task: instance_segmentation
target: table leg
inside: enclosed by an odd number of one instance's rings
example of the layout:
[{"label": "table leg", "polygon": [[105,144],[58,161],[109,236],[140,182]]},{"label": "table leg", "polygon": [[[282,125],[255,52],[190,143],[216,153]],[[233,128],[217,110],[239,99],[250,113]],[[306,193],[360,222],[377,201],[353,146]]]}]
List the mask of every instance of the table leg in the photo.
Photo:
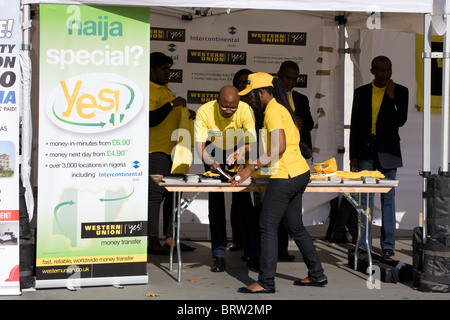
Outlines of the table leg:
[{"label": "table leg", "polygon": [[[176,217],[177,215],[176,228],[176,240],[178,259],[178,282],[181,282],[181,278],[182,264],[181,256],[180,235],[180,230],[181,210],[181,192],[177,192],[177,212]],[[173,245],[173,240],[172,243]]]},{"label": "table leg", "polygon": [[361,215],[363,214],[360,209],[361,207],[361,194],[358,194],[358,208],[356,208],[358,213],[357,218],[358,233],[355,245],[354,254],[354,270],[357,270],[358,256],[358,252],[359,244],[361,237]]},{"label": "table leg", "polygon": [[361,222],[362,218],[362,215],[366,215],[365,230],[365,242],[368,249],[367,251],[369,264],[369,268],[370,276],[372,275],[372,261],[369,244],[369,224],[371,219],[371,215],[369,205],[369,193],[366,194],[367,200],[366,209],[362,208],[361,204],[362,196],[360,192],[358,195],[358,202],[348,193],[344,193],[344,196],[349,200],[352,205],[357,211],[358,215],[357,217],[358,233],[354,250],[354,270],[357,270],[358,256],[359,243],[361,239],[362,234],[361,233],[361,227],[363,226]]},{"label": "table leg", "polygon": [[176,229],[176,214],[178,206],[176,202],[176,196],[177,192],[173,192],[173,196],[172,213],[172,240],[170,248],[170,255],[169,262],[170,260],[169,267],[170,271],[173,271],[173,259],[174,243],[176,232],[175,227]]},{"label": "table leg", "polygon": [[366,221],[365,226],[366,230],[365,231],[365,240],[369,265],[369,281],[372,281],[372,265],[371,248],[369,244],[369,223],[371,223],[371,214],[369,206],[369,192],[365,195],[367,196],[366,215]]}]

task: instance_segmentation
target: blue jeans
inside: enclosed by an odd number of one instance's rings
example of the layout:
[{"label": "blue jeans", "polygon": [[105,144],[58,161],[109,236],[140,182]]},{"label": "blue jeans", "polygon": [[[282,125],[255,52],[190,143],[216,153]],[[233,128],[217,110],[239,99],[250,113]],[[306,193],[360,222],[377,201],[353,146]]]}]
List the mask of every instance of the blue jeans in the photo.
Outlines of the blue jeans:
[{"label": "blue jeans", "polygon": [[[382,250],[390,249],[395,250],[396,220],[395,197],[395,188],[393,188],[387,193],[381,193],[381,203],[382,221],[380,242]],[[384,169],[380,165],[376,151],[376,141],[374,137],[371,142],[371,146],[369,154],[361,161],[359,161],[358,167],[359,171],[366,170],[377,170],[384,174],[387,179],[395,180],[397,170],[396,168],[390,169]],[[367,252],[367,246],[365,242],[365,226],[361,231],[361,238],[359,244],[359,248]],[[372,218],[373,218],[374,206],[374,195],[372,192],[369,196],[369,206]],[[370,250],[372,247],[372,223],[369,223],[369,242]],[[361,203],[362,207],[365,209],[367,205],[367,198],[366,194],[362,194]],[[360,220],[364,227],[366,222],[366,217],[364,214]]]},{"label": "blue jeans", "polygon": [[260,218],[261,244],[260,273],[259,272],[258,283],[265,288],[275,288],[275,278],[278,255],[278,228],[281,221],[285,222],[289,233],[294,240],[303,257],[303,259],[308,269],[308,277],[313,280],[318,281],[326,279],[319,257],[312,240],[302,222],[302,195],[308,183],[310,175],[309,171],[293,178],[283,179],[270,179],[264,197]]}]

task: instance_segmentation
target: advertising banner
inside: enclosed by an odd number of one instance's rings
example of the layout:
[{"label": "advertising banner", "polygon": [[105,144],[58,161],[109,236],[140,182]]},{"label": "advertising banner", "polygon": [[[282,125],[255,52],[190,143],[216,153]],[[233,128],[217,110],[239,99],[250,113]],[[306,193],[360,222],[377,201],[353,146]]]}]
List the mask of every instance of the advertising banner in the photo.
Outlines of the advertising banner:
[{"label": "advertising banner", "polygon": [[148,150],[149,10],[141,8],[62,5],[40,5],[40,82],[38,212],[36,267],[36,288],[49,287],[65,287],[97,285],[147,283],[148,277],[146,272],[148,159]]},{"label": "advertising banner", "polygon": [[19,247],[19,180],[20,176],[19,169],[19,151],[20,145],[19,134],[20,76],[19,54],[21,34],[20,21],[20,1],[0,1],[0,8],[0,295],[11,295],[20,294]]}]

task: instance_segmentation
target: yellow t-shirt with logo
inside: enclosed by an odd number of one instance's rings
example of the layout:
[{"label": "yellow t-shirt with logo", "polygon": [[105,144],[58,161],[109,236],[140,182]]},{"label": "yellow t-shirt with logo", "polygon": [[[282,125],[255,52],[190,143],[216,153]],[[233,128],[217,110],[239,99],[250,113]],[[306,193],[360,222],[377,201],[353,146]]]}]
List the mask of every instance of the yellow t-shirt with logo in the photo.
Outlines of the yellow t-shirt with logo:
[{"label": "yellow t-shirt with logo", "polygon": [[[173,109],[163,121],[158,125],[149,129],[149,153],[158,152],[162,152],[171,155],[172,150],[178,142],[176,140],[172,142],[172,133],[179,128],[181,113],[181,107],[174,107]],[[171,90],[165,85],[159,85],[150,81],[150,96],[149,111],[154,111],[161,107],[165,104],[175,99],[175,97]]]},{"label": "yellow t-shirt with logo", "polygon": [[379,112],[383,98],[385,93],[386,87],[380,88],[376,87],[374,83],[372,81],[372,128],[371,132],[372,134],[376,134],[376,125]]},{"label": "yellow t-shirt with logo", "polygon": [[234,148],[243,138],[245,142],[251,143],[256,142],[255,120],[253,111],[247,103],[240,101],[236,112],[229,118],[224,118],[221,114],[217,100],[213,100],[204,104],[197,110],[194,130],[195,142],[202,142],[211,141],[217,147],[223,150],[228,150]]},{"label": "yellow t-shirt with logo", "polygon": [[304,173],[310,170],[309,166],[304,158],[301,154],[299,146],[300,138],[300,134],[298,129],[295,125],[289,112],[286,108],[278,103],[274,97],[269,103],[266,108],[264,115],[264,125],[262,133],[262,140],[265,153],[271,147],[271,131],[279,129],[283,129],[286,137],[286,151],[280,156],[278,160],[271,163],[268,167],[270,178],[280,178],[285,179],[294,177]]}]

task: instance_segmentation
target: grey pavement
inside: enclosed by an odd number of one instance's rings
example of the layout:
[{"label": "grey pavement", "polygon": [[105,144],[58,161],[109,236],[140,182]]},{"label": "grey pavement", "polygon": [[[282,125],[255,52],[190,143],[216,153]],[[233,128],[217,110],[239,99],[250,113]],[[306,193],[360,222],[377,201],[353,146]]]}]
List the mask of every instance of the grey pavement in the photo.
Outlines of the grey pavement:
[{"label": "grey pavement", "polygon": [[[322,288],[312,287],[300,287],[292,285],[295,279],[306,277],[307,269],[297,248],[291,239],[288,250],[295,256],[294,262],[279,262],[277,267],[276,282],[276,294],[244,294],[236,292],[238,288],[252,283],[257,279],[257,272],[248,268],[241,258],[243,251],[229,252],[226,261],[227,265],[226,272],[214,273],[210,271],[212,261],[209,241],[183,241],[198,248],[194,252],[182,252],[182,282],[177,282],[178,270],[176,255],[173,272],[169,270],[169,256],[148,255],[148,284],[127,285],[120,288],[112,286],[92,287],[83,287],[71,292],[66,288],[26,290],[19,296],[0,296],[0,300],[134,300],[161,301],[171,300],[210,301],[236,301],[317,300],[450,300],[450,293],[422,292],[414,289],[412,282],[380,283],[378,288],[374,288],[374,284],[368,286],[367,275],[349,268],[347,260],[347,251],[354,246],[350,244],[331,244],[322,239],[323,231],[315,232],[314,228],[309,228],[329,281],[327,286]],[[406,231],[397,236],[395,259],[412,265],[412,231]],[[374,251],[379,250],[379,238],[375,236],[373,240]]]}]

